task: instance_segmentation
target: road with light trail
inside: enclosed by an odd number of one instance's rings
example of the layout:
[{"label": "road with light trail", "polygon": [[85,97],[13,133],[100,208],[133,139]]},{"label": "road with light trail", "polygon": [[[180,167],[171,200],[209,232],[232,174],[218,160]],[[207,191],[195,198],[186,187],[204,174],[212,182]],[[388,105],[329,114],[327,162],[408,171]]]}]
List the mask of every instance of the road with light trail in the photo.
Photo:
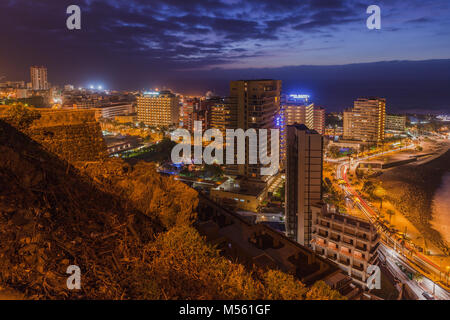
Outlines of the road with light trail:
[{"label": "road with light trail", "polygon": [[[429,259],[417,252],[413,252],[413,248],[407,243],[402,244],[388,232],[380,226],[376,219],[377,218],[377,214],[373,208],[352,188],[348,180],[347,175],[348,166],[342,163],[338,165],[336,179],[344,180],[345,184],[341,186],[347,196],[348,196],[352,199],[358,199],[358,201],[354,201],[358,207],[366,216],[370,221],[370,222],[376,226],[378,231],[381,232],[388,241],[383,241],[384,245],[395,252],[399,249],[407,249],[410,254],[410,257],[406,256],[401,250],[400,255],[403,260],[396,259],[396,263],[405,264],[406,260],[409,268],[414,264],[420,263],[438,279],[443,273],[445,276],[445,271],[443,271],[434,263]],[[421,272],[424,277],[422,285],[427,292],[434,295],[436,299],[449,300],[450,296],[449,292],[431,280],[427,276],[424,272]],[[416,286],[412,286],[410,282],[405,282],[401,281],[407,285],[415,292],[418,290]],[[423,298],[423,294],[419,294],[419,299]],[[417,268],[421,271],[418,267],[413,268],[417,273]]]}]

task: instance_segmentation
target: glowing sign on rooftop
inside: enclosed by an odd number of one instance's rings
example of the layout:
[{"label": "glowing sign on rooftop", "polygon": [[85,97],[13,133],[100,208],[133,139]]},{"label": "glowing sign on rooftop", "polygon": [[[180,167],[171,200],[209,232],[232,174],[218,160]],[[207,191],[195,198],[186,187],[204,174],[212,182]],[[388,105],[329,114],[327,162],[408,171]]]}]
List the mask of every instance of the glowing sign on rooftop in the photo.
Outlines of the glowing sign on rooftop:
[{"label": "glowing sign on rooftop", "polygon": [[288,96],[295,99],[304,99],[308,100],[310,97],[309,95],[299,94],[292,94]]},{"label": "glowing sign on rooftop", "polygon": [[148,91],[143,93],[145,94],[143,95],[159,95],[160,93],[156,91]]}]

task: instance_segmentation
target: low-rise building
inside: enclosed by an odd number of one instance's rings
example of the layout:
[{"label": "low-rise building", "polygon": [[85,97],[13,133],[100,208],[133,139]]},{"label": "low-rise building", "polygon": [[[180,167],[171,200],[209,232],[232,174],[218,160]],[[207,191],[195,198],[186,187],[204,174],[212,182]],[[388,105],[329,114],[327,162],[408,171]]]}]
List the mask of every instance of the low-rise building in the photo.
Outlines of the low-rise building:
[{"label": "low-rise building", "polygon": [[337,141],[330,141],[328,147],[335,146],[342,148],[347,148],[352,149],[357,151],[361,151],[364,148],[371,145],[373,143],[367,142],[358,141],[352,140],[348,140],[340,139]]},{"label": "low-rise building", "polygon": [[377,261],[378,257],[377,249],[379,245],[379,236],[375,227],[366,220],[347,215],[336,213],[329,213],[324,209],[313,219],[313,224],[312,247],[315,252],[333,261],[352,278],[356,284],[365,287],[369,275],[367,271],[369,265],[375,265]]},{"label": "low-rise building", "polygon": [[107,150],[109,155],[118,154],[131,149],[135,148],[140,145],[139,144],[138,139],[135,137],[127,136],[129,137],[120,137],[106,136],[104,138],[107,146]]},{"label": "low-rise building", "polygon": [[406,116],[396,115],[387,115],[386,118],[386,130],[398,131],[402,132],[406,130]]},{"label": "low-rise building", "polygon": [[349,299],[360,299],[361,291],[351,283],[351,278],[344,274],[335,263],[322,257],[314,251],[291,240],[277,231],[263,224],[253,224],[243,217],[220,206],[203,195],[199,194],[200,201],[198,209],[198,219],[194,225],[201,235],[206,236],[206,240],[220,248],[221,254],[229,259],[250,267],[256,266],[262,269],[276,269],[291,274],[308,287],[321,279],[333,289],[338,291]]},{"label": "low-rise building", "polygon": [[326,128],[325,129],[325,134],[323,135],[327,136],[338,137],[342,137],[343,135],[343,127],[328,127]]},{"label": "low-rise building", "polygon": [[136,123],[137,121],[137,114],[133,113],[135,114],[123,115],[117,115],[114,117],[114,121],[115,121],[122,124],[129,123]]},{"label": "low-rise building", "polygon": [[102,106],[95,108],[93,108],[95,111],[96,118],[97,120],[101,118],[104,119],[114,119],[115,116],[128,115],[133,113],[134,112],[134,108],[132,104],[127,104],[120,103],[116,104],[113,104]]},{"label": "low-rise building", "polygon": [[213,200],[222,205],[235,209],[239,209],[253,212],[257,212],[262,201],[266,198],[267,192],[266,184],[262,183],[252,183],[251,185],[244,181],[236,180],[229,180],[218,187],[210,190],[210,196]]},{"label": "low-rise building", "polygon": [[0,88],[7,88],[22,89],[26,89],[26,86],[24,81],[7,81],[0,83]]}]

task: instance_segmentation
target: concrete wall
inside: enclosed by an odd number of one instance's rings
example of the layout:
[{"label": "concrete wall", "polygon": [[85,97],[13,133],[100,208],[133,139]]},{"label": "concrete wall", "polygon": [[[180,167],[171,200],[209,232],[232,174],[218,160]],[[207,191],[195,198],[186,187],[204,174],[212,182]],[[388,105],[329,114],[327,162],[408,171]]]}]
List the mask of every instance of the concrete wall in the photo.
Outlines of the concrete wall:
[{"label": "concrete wall", "polygon": [[[95,119],[95,111],[91,110],[61,110],[45,109],[35,108],[41,114],[41,118],[34,121],[30,128],[26,132],[32,139],[39,143],[49,151],[58,155],[62,158],[70,162],[79,161],[97,161],[107,156],[106,146],[99,123]],[[8,107],[0,107],[0,118],[5,117]]]}]

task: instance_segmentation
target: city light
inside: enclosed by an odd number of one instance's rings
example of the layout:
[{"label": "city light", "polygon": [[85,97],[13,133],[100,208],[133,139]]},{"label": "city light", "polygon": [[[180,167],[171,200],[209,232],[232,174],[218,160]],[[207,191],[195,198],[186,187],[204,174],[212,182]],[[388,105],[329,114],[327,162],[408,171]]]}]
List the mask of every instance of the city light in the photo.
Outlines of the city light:
[{"label": "city light", "polygon": [[310,97],[309,95],[301,94],[290,94],[289,97],[296,99],[309,99]]},{"label": "city light", "polygon": [[[304,302],[297,308],[295,300],[450,300],[449,202],[450,116],[448,109],[450,79],[446,74],[450,66],[449,49],[439,42],[450,13],[443,0],[411,1],[420,8],[384,2],[382,10],[384,30],[373,31],[365,22],[366,6],[344,1],[261,3],[249,1],[196,1],[188,5],[177,1],[151,6],[137,0],[127,3],[105,0],[102,6],[72,5],[66,9],[48,0],[25,6],[14,0],[0,6],[0,22],[8,48],[1,54],[8,67],[0,69],[0,299],[10,299],[10,291],[24,300],[152,300],[147,313],[153,314],[154,300],[162,300],[165,318],[220,318],[224,315],[254,316],[254,302],[270,308],[275,300],[289,300],[299,316],[308,316]],[[366,317],[366,313],[382,313],[383,308],[341,311],[312,304],[314,317]],[[287,309],[277,302],[267,318],[283,318],[276,309]],[[34,48],[39,54],[23,54],[24,48]],[[164,300],[182,301],[167,305]]]},{"label": "city light", "polygon": [[161,94],[157,91],[148,91],[144,92],[144,95],[157,95]]}]

